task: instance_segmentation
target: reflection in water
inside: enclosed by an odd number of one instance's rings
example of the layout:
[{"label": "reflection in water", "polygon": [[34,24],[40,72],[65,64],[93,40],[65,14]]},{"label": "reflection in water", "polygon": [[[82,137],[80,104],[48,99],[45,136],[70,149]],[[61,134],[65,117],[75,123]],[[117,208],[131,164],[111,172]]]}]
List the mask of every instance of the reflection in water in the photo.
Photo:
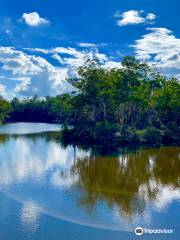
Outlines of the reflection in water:
[{"label": "reflection in water", "polygon": [[57,131],[61,130],[61,125],[56,124],[40,123],[16,123],[12,124],[8,124],[0,125],[0,134],[26,134],[35,133],[46,132]]},{"label": "reflection in water", "polygon": [[[68,178],[75,177],[70,175],[69,171],[74,162],[74,147],[68,147],[68,149],[62,149],[58,143],[52,141],[48,143],[43,139],[40,138],[39,141],[34,141],[30,138],[22,137],[17,138],[12,138],[7,142],[3,145],[0,145],[0,159],[3,159],[0,163],[0,186],[5,187],[12,184],[16,183],[27,182],[30,178],[35,179],[39,182],[43,180],[48,172],[52,170],[51,181],[57,185],[59,184],[53,180],[57,179],[57,173],[61,180],[60,185],[66,184],[65,182],[68,174]],[[82,150],[77,151],[78,156],[83,157],[84,153]],[[61,173],[65,172],[66,176]]]},{"label": "reflection in water", "polygon": [[74,146],[63,147],[58,141],[56,132],[55,133],[42,134],[23,136],[8,136],[4,137],[0,135],[0,190],[12,196],[22,202],[23,204],[20,216],[23,226],[33,232],[39,227],[40,212],[45,212],[53,216],[58,217],[74,222],[87,225],[118,230],[120,229],[131,231],[137,224],[141,226],[153,225],[156,221],[155,214],[158,214],[158,219],[164,219],[163,210],[168,211],[169,206],[180,199],[180,168],[179,147],[163,147],[159,149],[139,150],[133,153],[124,152],[116,156],[98,156],[94,154],[92,150],[86,151]]},{"label": "reflection in water", "polygon": [[36,202],[32,201],[26,201],[23,205],[22,207],[20,216],[22,224],[23,225],[25,230],[29,231],[30,230],[31,232],[35,232],[39,226],[39,223],[38,223],[40,215],[41,208]]},{"label": "reflection in water", "polygon": [[4,143],[8,141],[9,137],[9,136],[4,134],[0,134],[0,143]]},{"label": "reflection in water", "polygon": [[173,147],[165,147],[158,150],[157,149],[143,150],[133,153],[125,154],[118,157],[96,157],[93,155],[84,159],[77,159],[76,170],[79,174],[80,182],[79,186],[86,191],[86,198],[82,202],[91,206],[95,204],[98,199],[106,199],[110,206],[116,203],[127,215],[135,214],[136,212],[140,213],[144,211],[146,201],[149,200],[159,207],[169,202],[175,198],[180,198],[180,193],[179,189],[180,185],[180,159],[178,153],[179,148]]}]

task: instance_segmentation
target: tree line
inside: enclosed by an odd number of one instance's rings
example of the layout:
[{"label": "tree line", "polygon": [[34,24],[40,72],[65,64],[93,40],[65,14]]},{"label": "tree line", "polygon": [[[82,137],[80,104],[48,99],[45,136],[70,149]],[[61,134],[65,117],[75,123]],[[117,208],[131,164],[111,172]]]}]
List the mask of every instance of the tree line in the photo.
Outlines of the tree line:
[{"label": "tree line", "polygon": [[68,141],[72,141],[92,143],[136,143],[140,144],[173,143],[179,143],[180,103],[180,86],[179,81],[175,78],[167,78],[146,63],[140,61],[133,57],[125,57],[122,63],[122,68],[118,69],[104,69],[96,60],[88,61],[86,65],[79,68],[78,72],[79,78],[67,80],[77,89],[77,93],[59,95],[59,96],[40,98],[36,96],[22,100],[15,98],[10,101],[0,98],[0,123],[7,121],[12,122],[22,121],[29,122],[40,122],[61,123],[65,125],[64,136]]}]

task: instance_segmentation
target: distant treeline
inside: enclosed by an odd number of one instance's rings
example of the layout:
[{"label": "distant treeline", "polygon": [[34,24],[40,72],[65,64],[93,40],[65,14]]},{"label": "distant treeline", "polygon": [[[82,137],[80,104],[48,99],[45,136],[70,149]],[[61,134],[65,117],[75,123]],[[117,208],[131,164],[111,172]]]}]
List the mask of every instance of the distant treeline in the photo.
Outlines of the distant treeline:
[{"label": "distant treeline", "polygon": [[[0,97],[0,122],[8,121],[13,122],[19,121],[61,123],[65,125],[64,137],[70,141],[93,143],[123,143],[150,144],[164,143],[169,144],[174,143],[179,144],[180,108],[180,85],[178,80],[174,78],[166,78],[146,64],[132,57],[125,57],[122,63],[122,68],[109,70],[105,69],[95,61],[90,61],[84,66],[79,69],[79,78],[69,80],[78,90],[76,94],[66,94],[53,97],[39,98],[36,96],[32,98],[21,100],[16,98],[8,102]],[[67,126],[71,126],[70,130]]]},{"label": "distant treeline", "polygon": [[39,98],[36,96],[22,100],[15,98],[10,102],[11,110],[9,117],[6,119],[10,122],[36,122],[57,123],[64,123],[68,120],[71,115],[71,97],[67,94],[63,94],[65,95],[57,96],[53,97]]}]

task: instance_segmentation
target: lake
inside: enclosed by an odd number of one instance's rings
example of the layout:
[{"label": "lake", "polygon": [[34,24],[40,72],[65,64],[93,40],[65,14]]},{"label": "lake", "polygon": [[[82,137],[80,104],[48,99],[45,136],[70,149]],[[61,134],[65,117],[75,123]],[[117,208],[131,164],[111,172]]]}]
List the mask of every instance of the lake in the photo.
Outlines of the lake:
[{"label": "lake", "polygon": [[[80,146],[66,145],[60,141],[60,132],[61,126],[56,124],[26,123],[14,123],[0,126],[0,207],[1,211],[0,218],[0,240],[7,240],[101,240],[118,240],[146,239],[172,239],[177,240],[180,233],[180,147],[165,147],[146,149],[141,149],[131,152],[122,148],[117,152],[108,156],[99,154],[93,149],[84,149]],[[173,234],[144,234],[140,237],[135,235],[134,230],[137,226],[149,229],[173,229]]]}]

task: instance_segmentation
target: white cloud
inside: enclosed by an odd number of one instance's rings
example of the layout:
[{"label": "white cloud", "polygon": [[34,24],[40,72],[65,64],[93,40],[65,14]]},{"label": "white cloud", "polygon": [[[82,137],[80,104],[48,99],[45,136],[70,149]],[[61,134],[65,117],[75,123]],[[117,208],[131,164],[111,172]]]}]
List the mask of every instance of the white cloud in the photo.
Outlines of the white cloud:
[{"label": "white cloud", "polygon": [[23,48],[23,50],[27,50],[29,52],[39,53],[48,54],[49,52],[49,50],[38,48]]},{"label": "white cloud", "polygon": [[156,15],[152,13],[148,13],[150,14],[147,14],[146,19],[149,20],[155,20],[156,19]]},{"label": "white cloud", "polygon": [[[69,83],[66,79],[78,76],[77,69],[79,67],[86,64],[87,60],[98,59],[100,63],[103,67],[107,69],[116,68],[120,68],[121,64],[117,62],[111,57],[103,53],[101,53],[97,47],[92,49],[86,50],[79,49],[68,47],[60,47],[48,49],[33,48],[28,48],[21,50],[17,50],[11,47],[0,47],[0,63],[2,66],[0,70],[0,75],[5,77],[0,81],[5,81],[6,78],[6,86],[8,86],[8,90],[12,96],[17,95],[21,96],[25,96],[40,95],[38,96],[55,95],[60,94],[66,92],[70,92],[74,89]],[[53,59],[57,61],[55,66],[51,63],[50,63],[48,59]],[[9,87],[11,84],[11,90]]]},{"label": "white cloud", "polygon": [[77,49],[69,47],[65,48],[67,47],[59,47],[51,49],[48,51],[51,53],[58,54],[58,53],[71,55],[73,56],[77,56],[77,57],[81,55],[82,55],[82,51],[78,51]]},{"label": "white cloud", "polygon": [[51,57],[55,60],[56,60],[60,63],[63,64],[64,63],[62,58],[57,54],[53,54]]},{"label": "white cloud", "polygon": [[108,60],[110,61],[108,61],[104,64],[104,68],[109,69],[118,68],[122,68],[122,64],[120,62],[112,61]]},{"label": "white cloud", "polygon": [[169,30],[165,28],[148,28],[149,33],[144,35],[141,39],[137,40],[136,41],[134,46],[133,46],[135,50],[136,56],[140,59],[148,61],[151,63],[155,63],[158,68],[161,68],[164,73],[176,75],[180,74],[180,39],[175,37],[170,30]]},{"label": "white cloud", "polygon": [[5,74],[10,78],[21,79],[20,83],[17,83],[14,89],[14,93],[18,93],[24,95],[32,95],[36,94],[40,96],[60,94],[61,93],[71,91],[73,87],[65,80],[68,76],[68,68],[63,67],[59,68],[56,67],[51,64],[44,58],[32,55],[29,55],[21,51],[18,51],[13,48],[7,47],[0,47],[0,62],[2,65],[1,71]]},{"label": "white cloud", "polygon": [[47,19],[41,18],[37,12],[33,12],[31,13],[24,13],[22,16],[22,20],[28,25],[32,27],[37,27],[37,26],[49,24],[49,21]]},{"label": "white cloud", "polygon": [[37,52],[46,54],[50,54],[52,58],[56,60],[61,64],[69,68],[77,68],[85,64],[87,61],[88,60],[98,59],[101,64],[105,66],[109,67],[114,65],[114,67],[116,66],[120,67],[118,63],[111,60],[112,59],[105,54],[101,53],[100,53],[97,47],[92,48],[94,49],[86,50],[78,50],[74,48],[68,47],[56,47],[58,48],[46,49],[40,49],[36,48],[32,49],[33,48],[25,49],[31,52]]},{"label": "white cloud", "polygon": [[27,92],[29,87],[30,87],[31,81],[31,79],[29,78],[23,78],[23,81],[19,84],[17,84],[14,90],[15,93]]},{"label": "white cloud", "polygon": [[[88,51],[80,51],[76,49],[72,48],[56,48],[49,51],[56,54],[52,56],[52,57],[59,61],[62,65],[62,63],[66,66],[72,70],[73,69],[75,69],[85,64],[86,64],[87,60],[90,60],[97,59],[103,67],[107,68],[120,67],[120,65],[118,62],[112,61],[110,57],[109,57],[105,54],[99,52],[98,48],[95,48]],[[66,54],[70,56],[64,57],[60,57],[59,59],[59,55]]]},{"label": "white cloud", "polygon": [[156,16],[156,15],[152,13],[148,13],[145,17],[144,15],[144,11],[132,10],[130,10],[125,12],[120,14],[121,13],[116,13],[114,17],[121,18],[117,20],[117,24],[118,26],[133,25],[141,24],[146,23],[153,23],[150,21],[155,20]]},{"label": "white cloud", "polygon": [[6,94],[6,86],[5,86],[2,84],[0,84],[0,96],[3,96],[3,98]]},{"label": "white cloud", "polygon": [[91,48],[96,47],[96,44],[91,43],[87,43],[83,42],[85,43],[79,43],[78,45],[81,47]]}]

